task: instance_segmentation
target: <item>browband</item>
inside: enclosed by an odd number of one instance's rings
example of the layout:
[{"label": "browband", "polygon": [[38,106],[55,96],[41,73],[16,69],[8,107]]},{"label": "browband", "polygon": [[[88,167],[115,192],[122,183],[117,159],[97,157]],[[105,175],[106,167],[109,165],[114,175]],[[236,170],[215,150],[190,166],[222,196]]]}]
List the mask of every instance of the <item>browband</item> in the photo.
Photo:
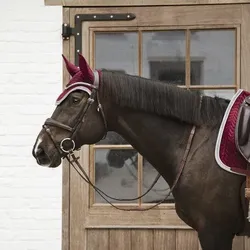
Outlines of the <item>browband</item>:
[{"label": "browband", "polygon": [[100,79],[98,71],[95,70],[93,73],[94,75],[94,80],[93,84],[88,83],[84,82],[76,82],[67,86],[64,90],[59,96],[56,101],[56,105],[59,105],[62,101],[66,99],[69,94],[76,90],[80,90],[85,92],[89,95],[91,95],[92,91],[92,89],[98,89],[100,84]]}]

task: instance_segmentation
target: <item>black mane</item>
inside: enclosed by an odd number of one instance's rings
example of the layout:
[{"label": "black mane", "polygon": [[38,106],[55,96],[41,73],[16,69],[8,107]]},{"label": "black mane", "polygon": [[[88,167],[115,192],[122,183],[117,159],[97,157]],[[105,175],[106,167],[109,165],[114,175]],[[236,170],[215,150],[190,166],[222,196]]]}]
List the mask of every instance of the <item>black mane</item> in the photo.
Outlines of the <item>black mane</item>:
[{"label": "black mane", "polygon": [[228,104],[228,101],[222,98],[205,96],[201,97],[199,93],[193,91],[189,91],[178,87],[175,85],[152,80],[140,77],[106,71],[102,71],[102,80],[101,95],[105,98],[109,98],[116,104],[120,106],[153,113],[164,116],[171,116],[185,122],[197,125],[205,124],[209,126],[214,126],[220,124]]}]

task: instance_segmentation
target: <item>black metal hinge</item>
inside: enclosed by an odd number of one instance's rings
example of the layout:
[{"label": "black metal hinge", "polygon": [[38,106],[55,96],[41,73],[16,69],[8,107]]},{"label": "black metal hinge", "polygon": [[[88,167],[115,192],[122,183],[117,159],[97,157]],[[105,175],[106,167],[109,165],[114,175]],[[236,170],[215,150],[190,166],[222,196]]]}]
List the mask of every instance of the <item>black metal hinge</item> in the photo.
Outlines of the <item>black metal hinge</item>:
[{"label": "black metal hinge", "polygon": [[79,14],[75,15],[75,26],[74,28],[70,27],[70,25],[66,23],[63,23],[62,28],[62,36],[64,40],[69,40],[70,36],[74,36],[75,38],[75,64],[78,65],[78,53],[82,53],[82,22],[87,21],[128,21],[133,20],[137,17],[134,14],[130,13],[124,13],[122,14]]}]

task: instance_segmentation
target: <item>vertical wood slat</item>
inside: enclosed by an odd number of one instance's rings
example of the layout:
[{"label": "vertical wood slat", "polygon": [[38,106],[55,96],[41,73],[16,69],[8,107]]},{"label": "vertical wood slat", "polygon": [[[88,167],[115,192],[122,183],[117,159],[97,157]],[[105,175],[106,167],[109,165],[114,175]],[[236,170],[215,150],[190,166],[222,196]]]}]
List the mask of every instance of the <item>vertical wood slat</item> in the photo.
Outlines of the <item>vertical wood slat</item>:
[{"label": "vertical wood slat", "polygon": [[160,230],[156,229],[155,231],[154,229],[154,250],[176,250],[176,231],[174,230]]},{"label": "vertical wood slat", "polygon": [[[87,245],[86,250],[109,250],[109,233],[108,229],[95,229],[93,230],[87,230]],[[80,249],[85,250],[85,248],[77,248]],[[119,249],[118,247],[117,249]]]},{"label": "vertical wood slat", "polygon": [[238,237],[240,236],[236,237],[235,237],[233,241],[233,246],[232,250],[244,250],[245,246],[244,241],[244,237]]},{"label": "vertical wood slat", "polygon": [[250,72],[249,68],[250,62],[250,45],[249,47],[250,41],[250,35],[249,37],[250,31],[250,5],[242,5],[242,16],[241,35],[241,88],[245,89],[246,90],[250,90],[250,80],[249,82],[250,76]]},{"label": "vertical wood slat", "polygon": [[139,230],[134,229],[132,230],[131,231],[131,250],[137,250],[141,249],[146,250],[152,250],[153,248],[154,243],[153,240],[153,230],[149,229],[137,229]]},{"label": "vertical wood slat", "polygon": [[202,250],[201,244],[200,243],[198,238],[198,250]]},{"label": "vertical wood slat", "polygon": [[235,59],[236,57],[235,64],[235,82],[237,89],[235,90],[238,90],[240,88],[241,72],[240,73],[241,65],[241,31],[240,27],[237,27],[236,30],[236,36],[235,53]]},{"label": "vertical wood slat", "polygon": [[185,34],[186,40],[185,38],[186,44],[185,51],[186,49],[185,55],[186,59],[185,57],[185,84],[188,89],[192,83],[191,82],[191,62],[190,57],[191,49],[190,51],[191,38],[191,34],[190,30],[186,30]]},{"label": "vertical wood slat", "polygon": [[[62,165],[63,166],[62,173],[62,193],[63,191],[62,200],[62,250],[69,250],[70,248],[69,244],[70,238],[70,209],[69,211],[70,205],[70,168],[69,163],[65,160],[63,160]],[[70,58],[69,54],[70,40],[64,40],[63,43],[63,52],[64,56],[69,59]],[[69,75],[65,65],[63,61],[62,63],[63,73],[63,86],[64,86],[68,83],[69,79]],[[70,13],[69,8],[64,8],[63,11],[63,22],[65,23],[69,23],[70,15]]]},{"label": "vertical wood slat", "polygon": [[250,250],[250,238],[248,237],[244,237],[244,250]]},{"label": "vertical wood slat", "polygon": [[185,249],[186,250],[199,250],[199,246],[197,233],[193,230],[176,230],[176,250],[181,250]]},{"label": "vertical wood slat", "polygon": [[[87,232],[85,228],[85,223],[87,215],[88,210],[89,196],[89,184],[85,183],[77,171],[71,168],[70,173],[70,243],[69,241],[70,249],[68,250],[77,250],[79,249],[84,250],[89,249],[85,247],[88,244],[87,239]],[[89,153],[88,146],[84,145],[80,151],[75,152],[76,157],[80,156],[80,163],[88,174],[89,166]],[[89,36],[88,29],[83,29],[83,52],[89,51]],[[75,56],[75,40],[73,36],[70,39],[69,53],[71,62],[74,62]],[[75,19],[74,21],[75,14],[75,10],[70,7],[70,13],[69,22],[71,27],[75,27]]]},{"label": "vertical wood slat", "polygon": [[[142,195],[143,193],[143,180],[144,182],[143,177],[143,157],[142,155],[138,153],[138,161],[137,165],[138,171],[137,169],[138,173],[137,171],[138,179],[138,197]],[[138,201],[140,207],[142,203],[142,198],[141,199],[140,197]]]},{"label": "vertical wood slat", "polygon": [[111,229],[109,232],[109,250],[131,250],[131,230],[127,229]]},{"label": "vertical wood slat", "polygon": [[[86,231],[84,223],[86,219],[87,212],[88,206],[88,199],[85,198],[89,196],[88,195],[89,188],[87,183],[85,183],[81,177],[75,169],[71,168],[70,171],[70,243],[69,241],[70,246],[70,250],[82,249],[85,250],[86,242]],[[85,169],[86,172],[88,170],[84,167],[88,165],[83,163],[84,159],[80,159],[80,163]],[[80,156],[80,152],[75,152],[76,157]]]}]

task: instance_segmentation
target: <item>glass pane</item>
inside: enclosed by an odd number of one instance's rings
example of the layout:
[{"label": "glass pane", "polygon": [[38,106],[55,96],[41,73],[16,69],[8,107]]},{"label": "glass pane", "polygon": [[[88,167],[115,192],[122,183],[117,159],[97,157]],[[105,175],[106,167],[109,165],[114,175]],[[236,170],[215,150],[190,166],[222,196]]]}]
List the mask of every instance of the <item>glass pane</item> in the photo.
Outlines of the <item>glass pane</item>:
[{"label": "glass pane", "polygon": [[[120,199],[125,198],[129,198],[129,199],[138,197],[137,163],[137,151],[130,149],[119,150],[115,149],[97,149],[95,152],[95,183],[97,187],[107,194],[113,197]],[[107,203],[97,192],[95,195],[95,202],[98,203]],[[121,201],[115,201],[108,199],[113,203],[122,203]],[[136,201],[124,202],[123,203],[134,203],[138,202],[137,199]]]},{"label": "glass pane", "polygon": [[191,85],[235,85],[235,54],[236,44],[235,37],[236,39],[235,30],[205,30],[203,31],[192,31],[191,34],[190,55],[191,65]]},{"label": "glass pane", "polygon": [[235,93],[237,91],[233,89],[207,89],[203,90],[199,89],[191,89],[192,92],[196,92],[196,93],[198,92],[199,94],[213,97],[218,97],[226,99],[231,100],[231,99]]},{"label": "glass pane", "polygon": [[[142,198],[143,203],[156,203],[165,198],[169,191],[169,186],[165,180],[161,176],[155,185],[149,193]],[[156,178],[158,174],[157,170],[145,159],[143,159],[144,163],[143,168],[143,178],[142,189],[142,193],[145,193],[150,187]],[[174,202],[174,199],[172,193],[164,203],[170,203]]]},{"label": "glass pane", "polygon": [[219,97],[231,100],[231,99],[235,93],[236,91],[232,89],[228,90],[227,89],[223,90],[224,89],[217,90],[219,89],[215,89],[211,90],[203,90],[204,95],[206,95],[214,97],[216,96]]},{"label": "glass pane", "polygon": [[175,83],[179,85],[185,85],[185,47],[185,31],[160,31],[158,32],[143,32],[143,43],[142,45],[143,49],[142,58],[143,76],[155,80],[162,80],[160,81]]},{"label": "glass pane", "polygon": [[108,70],[112,70],[126,73],[134,75],[138,74],[138,32],[114,32],[110,33],[102,32],[95,32],[95,68],[103,68]]},{"label": "glass pane", "polygon": [[[109,33],[105,32],[95,32],[95,68],[99,69],[103,69],[110,70],[122,73],[126,73],[134,75],[138,75],[138,32],[113,32]],[[98,144],[128,144],[122,137],[118,135],[114,132],[109,132],[105,140],[101,140]]]}]

